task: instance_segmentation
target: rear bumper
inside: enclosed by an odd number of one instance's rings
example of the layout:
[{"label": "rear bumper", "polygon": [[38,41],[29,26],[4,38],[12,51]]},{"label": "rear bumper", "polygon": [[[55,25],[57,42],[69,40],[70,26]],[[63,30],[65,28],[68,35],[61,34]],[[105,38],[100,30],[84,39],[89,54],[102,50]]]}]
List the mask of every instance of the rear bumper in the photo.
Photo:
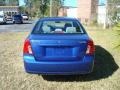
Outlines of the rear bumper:
[{"label": "rear bumper", "polygon": [[21,20],[17,20],[19,21],[16,20],[12,22],[15,23],[19,23],[17,24],[24,22]]},{"label": "rear bumper", "polygon": [[39,74],[43,74],[58,75],[64,75],[79,74],[86,74],[92,72],[94,64],[94,56],[85,56],[83,60],[71,62],[39,62],[34,60],[36,59],[32,56],[25,56],[23,57],[24,59],[24,63],[25,71],[29,73]]}]

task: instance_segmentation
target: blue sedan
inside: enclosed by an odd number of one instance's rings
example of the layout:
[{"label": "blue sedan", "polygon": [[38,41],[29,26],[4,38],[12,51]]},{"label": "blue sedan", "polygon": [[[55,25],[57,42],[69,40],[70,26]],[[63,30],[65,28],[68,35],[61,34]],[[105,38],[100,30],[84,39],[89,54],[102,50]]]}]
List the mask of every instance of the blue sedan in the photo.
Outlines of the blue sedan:
[{"label": "blue sedan", "polygon": [[85,30],[81,24],[77,19],[69,18],[56,17],[53,17],[49,18],[43,18],[39,20],[38,21],[34,27],[31,33],[27,38],[25,41],[24,45],[23,54],[24,63],[25,71],[29,73],[39,74],[58,75],[62,75],[81,74],[87,74],[91,72],[92,72],[94,64],[94,57],[95,47],[93,42],[89,37]]},{"label": "blue sedan", "polygon": [[21,15],[14,15],[13,18],[13,20],[12,20],[14,24],[22,24],[23,23],[23,19]]}]

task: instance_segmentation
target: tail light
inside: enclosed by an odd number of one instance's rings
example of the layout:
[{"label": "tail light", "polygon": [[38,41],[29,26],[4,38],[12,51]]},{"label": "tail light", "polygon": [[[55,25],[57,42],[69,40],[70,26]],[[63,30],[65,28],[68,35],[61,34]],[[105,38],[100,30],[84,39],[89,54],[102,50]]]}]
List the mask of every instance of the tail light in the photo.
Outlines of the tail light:
[{"label": "tail light", "polygon": [[31,43],[30,45],[30,40],[28,39],[26,39],[24,45],[23,53],[26,54],[33,54],[32,52]]},{"label": "tail light", "polygon": [[91,55],[93,55],[95,51],[95,47],[93,41],[91,40],[89,40],[87,46],[88,44],[86,54]]}]

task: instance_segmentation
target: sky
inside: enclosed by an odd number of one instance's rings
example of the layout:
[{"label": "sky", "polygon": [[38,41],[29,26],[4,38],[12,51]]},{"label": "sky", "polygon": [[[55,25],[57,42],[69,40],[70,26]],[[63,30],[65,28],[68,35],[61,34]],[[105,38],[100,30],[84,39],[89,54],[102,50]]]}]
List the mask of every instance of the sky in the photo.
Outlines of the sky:
[{"label": "sky", "polygon": [[[65,0],[64,4],[65,2],[65,6],[71,6],[76,7],[77,5],[77,0]],[[19,4],[20,6],[25,5],[24,0],[19,0]],[[101,4],[106,3],[106,0],[99,0],[99,4]],[[87,1],[88,0],[86,0],[86,1]]]},{"label": "sky", "polygon": [[24,0],[19,0],[19,6],[25,5]]},{"label": "sky", "polygon": [[99,5],[104,4],[106,4],[107,0],[99,0]]},{"label": "sky", "polygon": [[64,4],[65,6],[69,6],[76,7],[77,5],[77,0],[65,0]]}]

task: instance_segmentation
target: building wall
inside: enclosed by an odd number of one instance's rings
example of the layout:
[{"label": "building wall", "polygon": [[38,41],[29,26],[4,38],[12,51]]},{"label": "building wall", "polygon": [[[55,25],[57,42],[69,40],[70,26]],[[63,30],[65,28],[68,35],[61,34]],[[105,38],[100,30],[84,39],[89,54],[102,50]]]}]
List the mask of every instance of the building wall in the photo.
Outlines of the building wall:
[{"label": "building wall", "polygon": [[75,7],[69,6],[66,7],[68,8],[64,7],[64,10],[62,7],[59,11],[59,15],[57,16],[65,16],[77,18],[83,23],[88,23],[88,24],[95,21],[97,22],[97,18],[98,6],[98,0],[77,0],[78,4],[79,5]]},{"label": "building wall", "polygon": [[8,15],[12,16],[13,15],[19,13],[19,6],[0,6],[0,11],[2,11]]},{"label": "building wall", "polygon": [[0,6],[15,6],[19,5],[19,0],[0,0]]},{"label": "building wall", "polygon": [[69,17],[78,18],[77,9],[79,8],[68,8],[67,11],[67,16]]},{"label": "building wall", "polygon": [[78,17],[81,21],[82,22],[88,21],[88,19],[89,19],[91,15],[90,16],[91,12],[91,0],[87,0],[87,3],[86,0],[78,0]]},{"label": "building wall", "polygon": [[106,23],[106,6],[105,5],[102,5],[98,6],[98,21],[97,19],[98,23],[98,24],[102,24]]},{"label": "building wall", "polygon": [[97,5],[98,1],[96,0],[78,0],[78,17],[81,21],[81,22],[85,23],[89,23],[94,20],[97,14]]},{"label": "building wall", "polygon": [[65,17],[68,16],[66,17],[78,18],[77,9],[79,8],[73,7],[63,7],[59,9],[58,14],[59,17]]},{"label": "building wall", "polygon": [[0,0],[0,6],[6,5],[5,4],[4,0]]}]

